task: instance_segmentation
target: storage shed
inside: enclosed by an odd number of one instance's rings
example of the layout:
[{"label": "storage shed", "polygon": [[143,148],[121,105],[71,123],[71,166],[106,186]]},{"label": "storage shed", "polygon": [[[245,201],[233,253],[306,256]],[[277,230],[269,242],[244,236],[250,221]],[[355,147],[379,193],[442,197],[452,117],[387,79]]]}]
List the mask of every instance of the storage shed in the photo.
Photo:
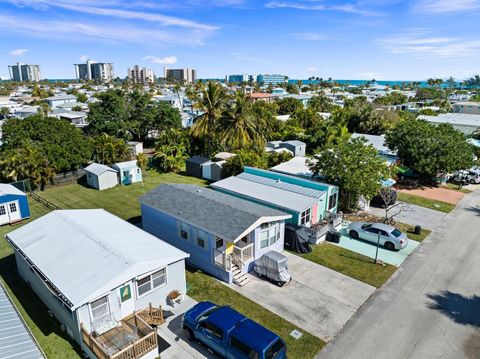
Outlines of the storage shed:
[{"label": "storage shed", "polygon": [[119,183],[123,185],[128,185],[134,183],[143,181],[142,175],[142,171],[138,166],[136,160],[132,160],[134,161],[129,161],[116,163],[111,167],[118,171],[119,179]]},{"label": "storage shed", "polygon": [[0,184],[0,225],[8,224],[18,222],[22,220],[30,217],[30,213],[27,195],[12,185],[8,184]]},{"label": "storage shed", "polygon": [[202,177],[202,164],[208,162],[209,160],[210,159],[200,156],[196,156],[190,157],[190,158],[186,160],[186,174],[192,176],[200,178]]},{"label": "storage shed", "polygon": [[101,164],[93,163],[88,166],[84,169],[87,173],[87,184],[93,188],[100,190],[102,190],[114,187],[118,184],[118,171],[110,167]]}]

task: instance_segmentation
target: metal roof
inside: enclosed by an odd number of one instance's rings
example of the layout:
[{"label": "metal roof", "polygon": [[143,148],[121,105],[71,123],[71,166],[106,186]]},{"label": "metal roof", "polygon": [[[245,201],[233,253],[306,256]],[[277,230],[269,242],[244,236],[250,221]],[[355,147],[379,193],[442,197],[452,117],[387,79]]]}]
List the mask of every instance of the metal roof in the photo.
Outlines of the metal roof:
[{"label": "metal roof", "polygon": [[10,194],[26,196],[26,194],[17,188],[10,184],[6,184],[0,183],[0,196],[7,195],[5,194]]},{"label": "metal roof", "polygon": [[194,185],[180,184],[163,184],[139,198],[140,202],[200,228],[224,239],[232,242],[239,238],[248,229],[254,225],[259,225],[263,222],[292,218],[290,215],[268,207],[210,189]]},{"label": "metal roof", "polygon": [[453,113],[449,113],[445,114],[441,114],[437,116],[433,116],[421,115],[416,118],[422,120],[433,123],[448,123],[453,125],[464,126],[476,127],[480,127],[480,115],[471,114]]},{"label": "metal roof", "polygon": [[116,172],[117,173],[118,171],[112,168],[105,165],[96,163],[93,163],[91,164],[85,168],[86,171],[94,174],[98,176],[99,176],[105,172],[108,171]]},{"label": "metal roof", "polygon": [[385,135],[377,135],[365,134],[353,133],[351,137],[352,138],[360,138],[362,137],[366,139],[368,144],[370,144],[379,152],[383,154],[390,155],[396,155],[396,151],[391,151],[385,144]]},{"label": "metal roof", "polygon": [[280,210],[282,208],[292,210],[296,212],[301,212],[311,207],[318,202],[318,198],[314,198],[300,194],[258,183],[237,177],[231,177],[211,184],[211,187],[215,189],[220,189],[243,196],[247,197],[250,199],[277,206]]},{"label": "metal roof", "polygon": [[[300,194],[318,199],[322,198],[325,195],[325,191],[310,188],[281,181],[280,175],[277,173],[278,179],[267,178],[249,173],[244,172],[236,176],[236,177],[269,186]],[[275,172],[269,172],[272,173],[275,175]]]},{"label": "metal roof", "polygon": [[[304,157],[297,156],[286,162],[280,164],[271,168],[274,171],[304,177],[312,177],[312,173],[310,169],[307,164],[308,158]],[[314,161],[313,159],[310,160]]]},{"label": "metal roof", "polygon": [[20,250],[59,292],[67,299],[72,311],[106,293],[133,278],[188,257],[189,255],[127,222],[101,209],[88,209],[84,210],[62,210],[54,211],[10,233],[6,237],[16,248]]},{"label": "metal roof", "polygon": [[0,358],[19,359],[24,359],[45,358],[43,353],[32,334],[26,325],[23,319],[0,281]]},{"label": "metal roof", "polygon": [[121,169],[134,167],[138,167],[137,162],[136,160],[131,160],[133,161],[129,161],[119,162],[116,163],[112,166],[116,166]]}]

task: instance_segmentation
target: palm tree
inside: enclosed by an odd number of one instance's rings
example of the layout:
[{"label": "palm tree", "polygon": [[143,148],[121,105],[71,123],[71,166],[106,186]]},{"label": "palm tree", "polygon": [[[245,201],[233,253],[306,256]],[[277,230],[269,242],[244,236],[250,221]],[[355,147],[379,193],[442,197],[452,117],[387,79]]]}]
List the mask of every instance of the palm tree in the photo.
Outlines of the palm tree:
[{"label": "palm tree", "polygon": [[104,133],[95,137],[93,145],[94,149],[93,156],[94,161],[107,165],[111,165],[117,162],[128,160],[132,156],[129,149],[125,142],[121,139],[116,138]]},{"label": "palm tree", "polygon": [[143,171],[141,172],[145,172],[148,162],[148,157],[144,154],[146,153],[141,152],[136,155],[137,166]]},{"label": "palm tree", "polygon": [[200,97],[196,100],[195,107],[203,113],[198,117],[196,119],[192,127],[194,137],[199,137],[206,136],[208,141],[207,148],[207,155],[210,156],[211,140],[214,134],[218,118],[220,117],[225,105],[227,99],[224,88],[217,82],[209,81],[206,86],[202,88]]},{"label": "palm tree", "polygon": [[234,101],[228,107],[224,112],[222,116],[218,121],[217,129],[220,135],[220,140],[222,144],[232,150],[242,149],[254,145],[259,145],[265,140],[263,135],[259,131],[252,114],[250,104],[247,97],[243,92],[240,91],[236,93]]}]

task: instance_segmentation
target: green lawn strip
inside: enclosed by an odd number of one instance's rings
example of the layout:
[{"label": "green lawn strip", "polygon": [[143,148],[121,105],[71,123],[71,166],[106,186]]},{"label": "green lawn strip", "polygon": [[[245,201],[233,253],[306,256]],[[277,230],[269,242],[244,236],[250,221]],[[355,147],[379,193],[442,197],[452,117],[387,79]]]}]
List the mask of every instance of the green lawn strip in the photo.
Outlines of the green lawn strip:
[{"label": "green lawn strip", "polygon": [[373,259],[327,242],[324,242],[318,245],[312,245],[312,252],[305,254],[294,253],[306,259],[371,285],[378,288],[386,282],[397,269],[395,266],[389,264],[381,265],[373,263]]},{"label": "green lawn strip", "polygon": [[414,226],[399,222],[396,222],[395,225],[399,230],[407,234],[408,238],[419,242],[423,241],[431,232],[432,231],[422,228],[421,233],[417,235],[417,234],[413,233],[414,229]]},{"label": "green lawn strip", "polygon": [[[77,359],[81,357],[80,348],[61,331],[59,322],[48,315],[48,310],[32,290],[18,275],[12,249],[5,239],[4,235],[51,211],[35,200],[29,198],[31,214],[31,219],[14,226],[0,226],[0,277],[12,299],[48,358]],[[177,174],[160,174],[154,171],[147,171],[143,185],[138,183],[127,186],[118,186],[112,189],[100,191],[78,184],[74,184],[49,188],[44,191],[38,191],[39,195],[64,209],[99,208],[104,208],[108,211],[122,218],[127,219],[141,215],[138,197],[162,183],[177,183],[194,184],[205,186],[206,182],[202,180]]]},{"label": "green lawn strip", "polygon": [[[314,358],[316,354],[320,351],[325,344],[321,339],[297,327],[288,321],[266,309],[260,305],[235,291],[220,283],[215,279],[199,271],[187,270],[188,295],[198,301],[210,301],[220,305],[228,305],[279,335],[286,342],[288,351],[287,356],[292,359],[296,358],[301,359]],[[298,330],[303,333],[302,337],[298,340],[289,335],[293,329]]]},{"label": "green lawn strip", "polygon": [[460,192],[467,194],[472,192],[473,191],[464,187],[460,188],[459,187],[457,184],[452,183],[448,183],[443,185],[439,188],[444,188]]},{"label": "green lawn strip", "polygon": [[397,200],[411,204],[420,206],[447,213],[451,212],[455,207],[455,205],[450,203],[439,201],[434,200],[422,197],[415,195],[407,194],[402,192],[398,192],[397,196]]}]

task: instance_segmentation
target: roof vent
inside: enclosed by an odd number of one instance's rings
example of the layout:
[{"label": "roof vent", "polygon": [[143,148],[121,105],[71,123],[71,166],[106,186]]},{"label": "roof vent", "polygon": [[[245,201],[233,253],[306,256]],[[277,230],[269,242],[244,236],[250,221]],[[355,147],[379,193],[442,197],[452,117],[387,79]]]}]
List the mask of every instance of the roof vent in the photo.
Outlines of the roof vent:
[{"label": "roof vent", "polygon": [[200,193],[203,191],[201,189],[197,189],[196,192],[196,193]]},{"label": "roof vent", "polygon": [[281,180],[279,179],[276,180],[277,183],[281,183]]}]

